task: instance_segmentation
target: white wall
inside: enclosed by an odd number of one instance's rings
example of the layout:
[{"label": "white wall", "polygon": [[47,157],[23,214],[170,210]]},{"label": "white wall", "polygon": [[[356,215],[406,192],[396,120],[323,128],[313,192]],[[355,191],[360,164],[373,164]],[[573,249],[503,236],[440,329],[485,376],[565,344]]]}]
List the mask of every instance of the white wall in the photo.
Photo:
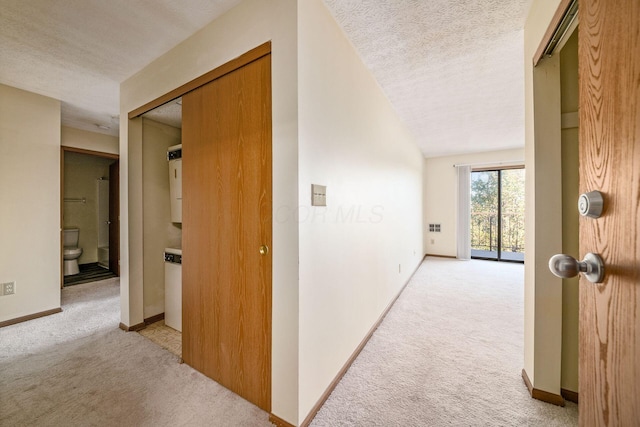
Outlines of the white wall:
[{"label": "white wall", "polygon": [[[425,160],[424,189],[425,204],[424,213],[424,244],[425,252],[430,255],[449,256],[455,257],[457,252],[456,248],[457,192],[457,174],[454,164],[493,164],[497,165],[501,162],[508,162],[515,161],[524,164],[524,149],[514,149],[462,155],[427,158]],[[441,224],[441,233],[429,232],[428,227],[430,223]]]},{"label": "white wall", "polygon": [[544,58],[537,67],[533,67],[532,59],[561,0],[533,0],[525,25],[525,156],[526,172],[525,235],[527,246],[525,257],[525,341],[524,368],[534,388],[560,396],[562,331],[562,281],[549,272],[548,261],[551,256],[562,251],[561,131],[559,56]]},{"label": "white wall", "polygon": [[0,180],[3,184],[0,193],[0,236],[0,283],[16,281],[15,295],[0,297],[0,322],[60,307],[60,277],[61,272],[60,233],[60,102],[56,100],[0,84]]},{"label": "white wall", "polygon": [[[423,257],[422,234],[422,178],[423,158],[412,136],[397,116],[380,88],[321,0],[305,0],[298,3],[299,182],[300,262],[300,398],[299,421],[302,422],[381,314],[406,282]],[[311,183],[327,185],[327,208],[311,207]]]},{"label": "white wall", "polygon": [[[279,210],[294,209],[298,205],[297,130],[297,44],[296,25],[297,5],[295,0],[246,0],[153,62],[121,84],[120,144],[121,174],[121,295],[122,323],[129,326],[141,323],[144,317],[142,251],[142,205],[139,200],[142,196],[142,132],[139,120],[127,120],[127,113],[265,42],[272,40],[273,140],[273,201],[274,217]],[[292,423],[298,420],[298,226],[291,217],[273,223],[272,406],[274,414]]]},{"label": "white wall", "polygon": [[181,243],[181,225],[171,223],[169,188],[169,170],[167,158],[167,148],[181,143],[181,130],[167,125],[143,118],[143,208],[144,212],[143,223],[143,241],[144,319],[163,313],[165,305],[164,292],[164,260],[163,255],[165,247],[179,247]]},{"label": "white wall", "polygon": [[109,175],[109,165],[116,160],[72,152],[65,152],[64,157],[64,198],[84,198],[86,202],[63,202],[63,228],[80,228],[78,246],[84,251],[78,260],[79,264],[98,263],[98,178],[104,178],[111,179]]},{"label": "white wall", "polygon": [[118,154],[119,150],[119,141],[117,137],[112,136],[63,126],[61,129],[61,146],[77,148],[112,154]]},{"label": "white wall", "polygon": [[120,250],[120,279],[121,321],[122,325],[131,326],[141,324],[144,318],[143,249],[143,166],[142,144],[143,136],[142,127],[143,118],[139,117],[124,122],[129,126],[123,129],[121,113],[121,136],[124,130],[128,136],[127,140],[120,139]]}]

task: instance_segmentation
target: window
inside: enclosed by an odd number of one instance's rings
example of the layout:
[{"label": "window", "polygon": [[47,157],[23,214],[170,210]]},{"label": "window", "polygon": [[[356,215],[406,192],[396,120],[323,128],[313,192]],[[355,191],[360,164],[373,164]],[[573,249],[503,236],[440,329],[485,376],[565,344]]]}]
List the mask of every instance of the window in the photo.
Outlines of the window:
[{"label": "window", "polygon": [[471,258],[491,259],[503,261],[509,261],[524,262],[525,241],[524,236],[524,191],[525,169],[512,169],[471,171]]}]

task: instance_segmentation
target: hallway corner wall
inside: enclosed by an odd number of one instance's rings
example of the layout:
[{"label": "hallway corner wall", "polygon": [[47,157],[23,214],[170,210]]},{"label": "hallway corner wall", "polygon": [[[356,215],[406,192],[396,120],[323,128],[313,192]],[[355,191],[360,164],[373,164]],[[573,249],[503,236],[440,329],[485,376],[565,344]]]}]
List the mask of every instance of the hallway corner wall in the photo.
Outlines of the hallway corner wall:
[{"label": "hallway corner wall", "polygon": [[[422,186],[424,161],[415,139],[397,115],[388,99],[326,7],[321,0],[305,0],[298,3],[299,201],[297,211],[288,213],[298,217],[300,237],[300,336],[299,423],[303,423],[323,394],[387,307],[403,287],[423,258],[422,218],[423,200]],[[326,207],[311,206],[311,184],[326,185]]]},{"label": "hallway corner wall", "polygon": [[5,184],[0,192],[0,205],[4,207],[0,216],[0,233],[2,240],[0,247],[0,283],[15,282],[15,294],[0,297],[0,322],[60,308],[61,247],[60,214],[60,101],[5,85],[0,84],[0,148],[3,154],[0,158],[0,180]]},{"label": "hallway corner wall", "polygon": [[544,36],[561,1],[534,0],[525,23],[525,133],[526,199],[525,237],[527,244],[525,260],[525,334],[524,369],[534,389],[550,393],[560,400],[562,329],[562,281],[548,270],[548,261],[551,256],[562,251],[562,226],[561,161],[561,113],[559,60],[558,55],[543,58],[537,66],[533,67],[533,57]]}]

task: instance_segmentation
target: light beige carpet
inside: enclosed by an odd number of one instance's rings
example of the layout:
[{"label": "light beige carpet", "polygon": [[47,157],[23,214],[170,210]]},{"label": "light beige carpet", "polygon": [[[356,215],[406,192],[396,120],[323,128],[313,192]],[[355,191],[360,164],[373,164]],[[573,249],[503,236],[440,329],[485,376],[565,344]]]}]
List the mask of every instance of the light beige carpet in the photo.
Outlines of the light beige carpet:
[{"label": "light beige carpet", "polygon": [[422,265],[379,328],[313,421],[312,427],[340,426],[577,426],[577,405],[570,402],[563,408],[531,399],[521,377],[523,362],[523,265],[485,261],[461,261],[439,258],[429,258]]},{"label": "light beige carpet", "polygon": [[[313,422],[312,426],[577,426],[577,406],[570,403],[564,409],[531,399],[522,381],[522,265],[475,261],[465,262],[432,258],[424,263],[385,320]],[[178,357],[137,334],[119,331],[119,281],[113,280],[74,286],[63,290],[63,313],[0,329],[0,426],[270,426],[268,414],[178,361]]]},{"label": "light beige carpet", "polygon": [[179,363],[179,358],[136,333],[125,333],[119,329],[119,283],[117,279],[78,285],[62,290],[62,313],[0,329],[0,426],[270,426],[268,414],[187,366]]}]

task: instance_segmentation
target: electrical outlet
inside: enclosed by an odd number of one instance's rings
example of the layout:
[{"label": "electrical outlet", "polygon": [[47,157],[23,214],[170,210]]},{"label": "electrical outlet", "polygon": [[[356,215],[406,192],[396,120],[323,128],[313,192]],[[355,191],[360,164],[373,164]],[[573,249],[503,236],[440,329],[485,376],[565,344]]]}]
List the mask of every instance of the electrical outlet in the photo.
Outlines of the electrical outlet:
[{"label": "electrical outlet", "polygon": [[8,282],[2,284],[2,295],[11,295],[15,294],[15,282]]},{"label": "electrical outlet", "polygon": [[399,273],[401,273],[401,263],[400,265],[399,263],[398,268]]},{"label": "electrical outlet", "polygon": [[430,242],[432,245],[435,244],[435,239],[430,239]]}]

